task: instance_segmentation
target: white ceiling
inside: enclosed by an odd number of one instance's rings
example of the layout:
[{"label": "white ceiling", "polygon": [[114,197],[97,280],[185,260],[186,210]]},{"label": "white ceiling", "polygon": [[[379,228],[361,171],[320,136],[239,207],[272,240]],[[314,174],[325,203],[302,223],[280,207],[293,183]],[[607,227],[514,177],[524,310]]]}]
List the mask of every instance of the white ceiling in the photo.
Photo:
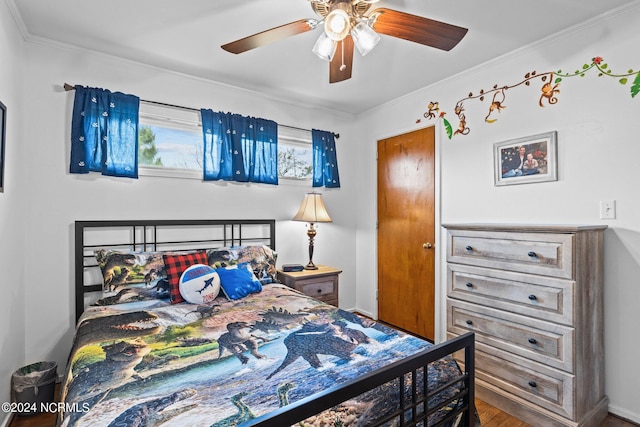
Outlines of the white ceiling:
[{"label": "white ceiling", "polygon": [[447,52],[383,35],[382,40],[366,58],[354,53],[353,78],[333,85],[328,83],[329,65],[312,54],[311,50],[321,28],[237,55],[221,50],[220,45],[264,30],[300,19],[316,17],[308,0],[6,0],[28,40],[48,39],[199,77],[266,93],[281,98],[350,113],[358,113],[401,96],[610,11],[639,0],[382,0],[374,6],[391,8],[468,28],[468,33],[458,46]]}]

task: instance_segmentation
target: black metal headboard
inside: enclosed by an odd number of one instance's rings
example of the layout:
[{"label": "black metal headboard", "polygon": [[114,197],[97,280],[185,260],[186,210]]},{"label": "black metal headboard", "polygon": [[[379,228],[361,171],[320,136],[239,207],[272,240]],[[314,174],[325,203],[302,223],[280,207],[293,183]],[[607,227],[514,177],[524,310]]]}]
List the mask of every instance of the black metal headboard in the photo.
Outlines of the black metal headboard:
[{"label": "black metal headboard", "polygon": [[87,298],[90,294],[100,294],[102,290],[102,277],[93,252],[99,248],[107,248],[138,251],[188,250],[245,245],[264,244],[275,250],[275,220],[114,220],[112,221],[75,221],[75,254],[74,263],[75,282],[76,322],[84,311]]}]

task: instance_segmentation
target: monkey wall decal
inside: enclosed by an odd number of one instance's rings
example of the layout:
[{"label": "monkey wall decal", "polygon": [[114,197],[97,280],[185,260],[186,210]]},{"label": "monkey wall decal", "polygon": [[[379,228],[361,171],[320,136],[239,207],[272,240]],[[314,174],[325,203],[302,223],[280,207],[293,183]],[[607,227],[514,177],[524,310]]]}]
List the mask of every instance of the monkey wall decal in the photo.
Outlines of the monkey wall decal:
[{"label": "monkey wall decal", "polygon": [[494,122],[498,119],[490,119],[490,117],[495,110],[499,113],[507,106],[503,104],[506,98],[505,92],[505,88],[502,89],[494,93],[492,101],[489,107],[489,112],[485,118],[485,122],[490,123]]},{"label": "monkey wall decal", "polygon": [[547,98],[547,101],[550,105],[555,104],[559,101],[555,95],[555,94],[560,92],[559,88],[558,90],[559,83],[553,84],[553,73],[551,73],[551,77],[549,82],[544,83],[541,89],[542,93],[539,99],[539,106],[544,107],[543,103],[543,99]]},{"label": "monkey wall decal", "polygon": [[429,119],[437,117],[436,116],[436,114],[439,110],[439,103],[437,102],[429,102],[428,107],[427,105],[428,110],[425,114],[424,112],[424,117]]},{"label": "monkey wall decal", "polygon": [[470,131],[469,127],[466,126],[466,117],[464,113],[463,103],[458,103],[456,106],[454,111],[456,115],[457,115],[459,119],[459,123],[458,128],[454,133],[454,135],[462,134],[463,135],[467,135]]},{"label": "monkey wall decal", "polygon": [[466,118],[463,113],[463,115],[459,118],[459,123],[458,128],[454,133],[454,135],[466,135],[470,132],[470,128],[466,126]]},{"label": "monkey wall decal", "polygon": [[[614,73],[601,55],[592,58],[590,63],[586,63],[575,72],[565,73],[561,71],[538,73],[534,70],[525,74],[523,79],[515,84],[500,86],[496,84],[489,90],[482,89],[476,94],[469,92],[468,96],[458,101],[455,105],[455,113],[459,120],[459,126],[455,132],[445,117],[445,111],[441,110],[437,101],[429,102],[427,112],[423,114],[424,118],[440,120],[444,124],[444,128],[450,140],[454,135],[466,135],[470,133],[470,128],[467,124],[467,118],[463,108],[463,101],[474,99],[484,102],[486,97],[493,93],[488,113],[485,117],[485,122],[492,123],[498,121],[494,116],[495,111],[500,113],[505,107],[506,90],[522,86],[530,87],[532,80],[539,79],[543,82],[538,102],[539,108],[559,103],[558,97],[560,82],[565,78],[578,76],[583,77],[590,71],[594,70],[598,71],[598,77],[611,77],[616,79],[620,84],[625,85],[631,82],[630,89],[631,98],[635,98],[640,92],[640,72],[630,69],[625,73]],[[422,119],[418,119],[415,123],[420,123]]]}]

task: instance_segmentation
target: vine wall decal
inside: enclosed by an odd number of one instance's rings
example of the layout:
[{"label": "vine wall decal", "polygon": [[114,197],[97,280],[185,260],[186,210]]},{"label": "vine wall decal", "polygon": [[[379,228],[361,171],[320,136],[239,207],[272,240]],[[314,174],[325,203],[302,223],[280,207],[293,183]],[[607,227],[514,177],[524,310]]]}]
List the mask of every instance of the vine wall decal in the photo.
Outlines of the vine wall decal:
[{"label": "vine wall decal", "polygon": [[[507,91],[522,86],[531,86],[532,82],[537,81],[542,82],[537,106],[544,108],[546,106],[558,103],[559,86],[563,79],[573,77],[583,77],[592,70],[598,71],[598,77],[606,76],[618,79],[619,84],[625,85],[630,81],[630,77],[634,76],[630,88],[631,97],[635,98],[640,92],[640,71],[629,70],[625,73],[614,73],[599,55],[591,59],[591,63],[585,63],[582,68],[570,73],[565,73],[561,70],[550,72],[538,73],[534,70],[525,74],[523,80],[515,84],[500,86],[496,84],[489,90],[482,89],[476,94],[470,92],[468,96],[458,101],[454,108],[454,113],[458,119],[458,125],[455,132],[449,120],[445,119],[446,112],[440,109],[439,102],[435,101],[429,102],[423,117],[428,120],[441,120],[449,138],[458,135],[468,135],[471,130],[467,123],[465,111],[465,102],[477,99],[482,102],[489,100],[488,112],[484,119],[485,123],[493,123],[498,120],[497,115],[508,107],[505,103]],[[420,123],[423,118],[418,118],[415,123]]]}]

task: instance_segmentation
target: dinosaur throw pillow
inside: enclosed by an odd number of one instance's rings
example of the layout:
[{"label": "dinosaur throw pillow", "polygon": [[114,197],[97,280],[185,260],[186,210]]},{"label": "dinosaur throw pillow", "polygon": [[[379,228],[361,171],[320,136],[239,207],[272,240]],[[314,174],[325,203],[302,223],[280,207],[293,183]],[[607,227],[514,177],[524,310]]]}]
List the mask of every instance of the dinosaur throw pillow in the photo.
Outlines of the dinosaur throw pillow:
[{"label": "dinosaur throw pillow", "polygon": [[122,250],[104,249],[97,249],[94,254],[103,276],[103,290],[109,292],[117,292],[134,284],[144,284],[148,289],[152,286],[154,282],[162,277],[164,268],[162,252],[139,252]]},{"label": "dinosaur throw pillow", "polygon": [[196,264],[207,264],[207,254],[205,250],[181,254],[164,254],[163,257],[166,275],[170,289],[170,300],[173,305],[185,301],[180,293],[180,288],[179,284],[180,278],[185,270],[189,267]]},{"label": "dinosaur throw pillow", "polygon": [[262,284],[277,282],[277,274],[276,267],[277,253],[269,247],[265,245],[249,245],[247,246],[236,246],[211,249],[207,250],[208,260],[208,264],[215,268],[226,267],[242,263],[246,263],[250,264],[252,271]]},{"label": "dinosaur throw pillow", "polygon": [[252,293],[262,292],[262,287],[261,282],[256,278],[248,263],[243,263],[228,267],[217,268],[216,271],[220,277],[220,281],[223,292],[229,300],[235,300],[240,299]]}]

